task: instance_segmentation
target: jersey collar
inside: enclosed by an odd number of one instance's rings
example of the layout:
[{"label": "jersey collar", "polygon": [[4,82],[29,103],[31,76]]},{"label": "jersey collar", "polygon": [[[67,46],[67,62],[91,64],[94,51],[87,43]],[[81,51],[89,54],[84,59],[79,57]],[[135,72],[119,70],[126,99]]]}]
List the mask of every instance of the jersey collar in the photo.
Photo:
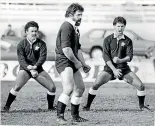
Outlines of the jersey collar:
[{"label": "jersey collar", "polygon": [[73,25],[73,27],[75,27],[75,23],[77,23],[70,18],[66,18],[66,21]]},{"label": "jersey collar", "polygon": [[117,36],[115,32],[114,31],[113,37],[116,38],[118,39],[116,40],[125,39],[124,33],[119,39]]},{"label": "jersey collar", "polygon": [[27,38],[26,38],[29,43],[32,44],[38,39],[33,40],[33,42],[32,42]]}]

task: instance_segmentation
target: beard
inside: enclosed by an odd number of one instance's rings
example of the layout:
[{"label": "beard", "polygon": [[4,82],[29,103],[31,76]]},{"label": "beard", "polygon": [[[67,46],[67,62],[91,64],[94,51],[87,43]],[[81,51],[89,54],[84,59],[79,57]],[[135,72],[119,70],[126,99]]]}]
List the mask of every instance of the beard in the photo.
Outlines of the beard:
[{"label": "beard", "polygon": [[81,18],[80,20],[76,21],[75,26],[80,26],[81,22]]}]

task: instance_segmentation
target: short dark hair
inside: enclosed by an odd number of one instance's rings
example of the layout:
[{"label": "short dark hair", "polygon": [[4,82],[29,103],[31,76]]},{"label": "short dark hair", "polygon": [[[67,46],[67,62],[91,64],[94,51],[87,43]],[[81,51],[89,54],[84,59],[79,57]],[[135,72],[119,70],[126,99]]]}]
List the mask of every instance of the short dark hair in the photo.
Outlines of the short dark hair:
[{"label": "short dark hair", "polygon": [[83,12],[84,10],[84,9],[81,5],[77,3],[75,3],[71,4],[67,9],[66,12],[65,17],[69,17],[70,14],[74,15],[76,11],[80,11]]},{"label": "short dark hair", "polygon": [[34,21],[32,21],[28,22],[25,26],[25,33],[27,31],[29,27],[37,27],[35,28],[39,29],[39,27],[38,23]]},{"label": "short dark hair", "polygon": [[116,25],[118,22],[124,24],[126,27],[126,19],[123,17],[119,16],[115,18],[113,22],[113,25]]}]

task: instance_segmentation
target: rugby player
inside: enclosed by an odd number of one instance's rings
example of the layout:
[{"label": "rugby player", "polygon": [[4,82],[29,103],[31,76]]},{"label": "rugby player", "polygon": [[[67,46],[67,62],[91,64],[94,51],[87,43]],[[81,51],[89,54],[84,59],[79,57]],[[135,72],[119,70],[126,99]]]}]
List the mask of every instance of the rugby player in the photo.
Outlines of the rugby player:
[{"label": "rugby player", "polygon": [[76,3],[73,3],[67,8],[65,16],[66,17],[66,21],[64,21],[59,30],[57,35],[56,46],[55,53],[56,51],[56,58],[55,65],[58,72],[60,74],[62,83],[63,91],[59,97],[58,99],[57,108],[57,120],[59,124],[67,124],[67,120],[64,117],[64,115],[65,109],[69,101],[71,95],[71,112],[72,118],[74,122],[84,122],[88,120],[79,116],[79,111],[80,101],[82,96],[85,89],[85,88],[81,74],[79,69],[82,68],[86,72],[90,71],[90,66],[86,65],[86,64],[83,57],[82,52],[80,48],[81,46],[79,42],[79,36],[80,36],[78,28],[81,22],[84,9],[82,6]]},{"label": "rugby player", "polygon": [[46,60],[47,54],[47,50],[46,43],[40,39],[37,38],[37,33],[39,29],[39,24],[34,21],[29,21],[25,26],[25,31],[27,35],[27,37],[22,40],[18,45],[17,47],[17,51],[18,61],[20,66],[20,70],[19,71],[15,82],[15,86],[11,89],[6,103],[3,109],[3,111],[9,111],[10,107],[12,103],[15,99],[17,95],[20,90],[27,82],[30,78],[33,78],[34,79],[44,87],[47,89],[47,93],[48,109],[52,110],[56,108],[52,106],[54,102],[56,89],[55,85],[53,81],[46,71],[44,70],[42,66],[43,64]]},{"label": "rugby player", "polygon": [[96,95],[97,91],[101,85],[106,84],[108,81],[113,80],[117,78],[126,82],[132,85],[137,88],[137,94],[139,101],[139,108],[142,110],[147,107],[144,105],[145,93],[145,86],[136,74],[131,71],[130,68],[127,63],[131,61],[133,57],[133,46],[132,41],[130,38],[123,34],[126,24],[126,19],[125,19],[122,17],[116,17],[113,22],[114,29],[115,29],[114,33],[113,33],[105,38],[103,45],[103,58],[106,64],[104,67],[104,69],[97,77],[94,84],[89,90],[87,102],[83,109],[86,110],[90,110],[90,107]]}]

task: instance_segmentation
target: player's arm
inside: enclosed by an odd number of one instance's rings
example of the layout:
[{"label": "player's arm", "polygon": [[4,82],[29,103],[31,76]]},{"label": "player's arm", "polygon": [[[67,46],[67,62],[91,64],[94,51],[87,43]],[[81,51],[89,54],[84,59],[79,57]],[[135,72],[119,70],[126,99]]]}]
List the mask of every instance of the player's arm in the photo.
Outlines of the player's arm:
[{"label": "player's arm", "polygon": [[83,70],[85,73],[89,72],[91,68],[90,67],[90,66],[86,64],[83,56],[82,51],[81,49],[78,49],[78,58],[79,60],[82,64]]},{"label": "player's arm", "polygon": [[33,66],[37,68],[38,67],[42,66],[43,64],[46,60],[47,54],[47,50],[46,43],[43,42],[40,48],[40,51],[39,58],[35,65]]},{"label": "player's arm", "polygon": [[25,57],[24,48],[22,44],[23,43],[19,43],[17,47],[17,53],[18,59],[20,66],[22,66],[25,70],[29,70],[27,67],[30,65],[26,62]]},{"label": "player's arm", "polygon": [[110,68],[113,72],[116,77],[118,77],[122,76],[121,70],[120,69],[116,69],[112,62],[112,59],[110,53],[110,47],[108,39],[105,39],[103,45],[103,58],[105,62]]},{"label": "player's arm", "polygon": [[76,64],[80,64],[80,62],[75,56],[71,47],[71,40],[72,34],[72,30],[75,30],[71,28],[73,27],[68,26],[70,25],[66,25],[62,28],[61,33],[61,44],[62,50],[65,56],[71,61],[75,64],[76,67]]},{"label": "player's arm", "polygon": [[125,57],[121,59],[119,57],[115,57],[113,58],[113,62],[117,64],[123,63],[130,62],[131,58],[128,56]]},{"label": "player's arm", "polygon": [[131,59],[129,56],[125,56],[127,57],[120,59],[120,63],[129,62],[130,62],[130,58]]},{"label": "player's arm", "polygon": [[78,49],[78,56],[77,54],[79,61],[83,64],[81,65],[86,66],[86,64],[83,56],[82,51],[81,49]]},{"label": "player's arm", "polygon": [[69,47],[65,47],[62,49],[65,56],[71,61],[75,64],[79,62],[79,61],[75,56],[71,48]]},{"label": "player's arm", "polygon": [[112,59],[110,53],[110,47],[108,39],[107,38],[104,40],[103,47],[103,58],[106,64],[113,70],[115,70],[116,69],[113,64],[112,61]]},{"label": "player's arm", "polygon": [[132,40],[129,40],[127,47],[126,54],[128,58],[128,61],[126,62],[130,62],[133,58],[133,45]]}]

